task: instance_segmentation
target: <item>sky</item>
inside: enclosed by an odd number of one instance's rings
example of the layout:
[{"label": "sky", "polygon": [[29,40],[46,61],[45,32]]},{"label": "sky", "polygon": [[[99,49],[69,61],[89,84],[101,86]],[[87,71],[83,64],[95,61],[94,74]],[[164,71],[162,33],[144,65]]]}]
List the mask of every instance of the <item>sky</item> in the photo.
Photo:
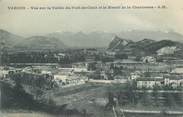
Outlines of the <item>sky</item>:
[{"label": "sky", "polygon": [[[183,1],[181,0],[0,0],[0,28],[19,35],[23,36],[27,36],[39,34],[45,34],[55,32],[78,32],[82,31],[87,33],[97,31],[115,33],[122,31],[139,30],[166,31],[174,31],[183,34]],[[58,6],[56,7],[75,6],[127,6],[125,5],[132,6],[134,5],[139,6],[149,6],[166,5],[166,9],[113,9],[102,10],[100,9],[70,10],[31,10],[31,7],[38,7],[42,6],[47,7]],[[19,6],[26,7],[26,10],[8,10],[8,7],[12,6]]]}]

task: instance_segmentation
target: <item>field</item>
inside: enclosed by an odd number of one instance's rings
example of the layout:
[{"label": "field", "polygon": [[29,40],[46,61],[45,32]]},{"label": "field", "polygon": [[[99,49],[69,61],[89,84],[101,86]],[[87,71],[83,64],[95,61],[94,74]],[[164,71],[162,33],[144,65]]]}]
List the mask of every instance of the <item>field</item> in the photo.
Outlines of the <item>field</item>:
[{"label": "field", "polygon": [[[162,110],[162,113],[148,114],[140,113],[124,112],[125,116],[126,117],[146,117],[150,115],[152,116],[150,117],[182,117],[182,115],[168,115],[164,113],[163,112],[164,109],[169,109],[175,111],[182,111],[183,109],[181,105],[177,105],[177,103],[182,103],[182,100],[179,99],[179,102],[173,102],[168,108],[161,104],[155,108],[151,99],[152,98],[150,94],[144,94],[148,97],[146,102],[140,100],[145,98],[138,98],[137,101],[140,102],[135,104],[130,101],[131,100],[128,96],[125,91],[126,91],[126,85],[124,84],[101,84],[91,83],[87,83],[85,84],[72,87],[54,89],[49,91],[44,94],[45,97],[53,100],[55,106],[60,106],[64,105],[65,109],[66,110],[73,110],[71,111],[67,111],[69,113],[61,114],[48,114],[43,112],[39,112],[39,109],[37,112],[33,111],[23,111],[19,110],[14,111],[8,110],[10,111],[2,111],[2,113],[0,113],[1,117],[33,117],[114,117],[114,112],[111,107],[107,109],[106,106],[109,102],[109,92],[113,92],[115,98],[117,97],[117,93],[123,94],[127,99],[128,100],[122,98],[122,100],[126,102],[125,104],[121,104],[119,103],[115,108],[115,110],[118,116],[123,116],[121,111],[119,110],[121,109],[132,110],[153,111]],[[75,109],[76,110],[82,113],[82,114],[75,115],[72,113]],[[173,95],[176,97],[175,99],[177,100],[177,95],[182,96],[182,94]],[[139,93],[138,97],[142,95],[143,94]],[[162,94],[160,96],[162,100],[162,95]],[[162,101],[161,99],[158,103]],[[163,95],[165,98],[166,96]]]}]

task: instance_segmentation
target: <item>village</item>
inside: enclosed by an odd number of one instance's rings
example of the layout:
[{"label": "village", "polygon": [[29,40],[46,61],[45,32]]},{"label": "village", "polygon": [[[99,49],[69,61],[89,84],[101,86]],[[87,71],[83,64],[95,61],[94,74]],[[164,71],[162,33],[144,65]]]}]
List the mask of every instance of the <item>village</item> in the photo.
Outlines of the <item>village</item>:
[{"label": "village", "polygon": [[[2,81],[13,80],[10,78],[15,78],[16,74],[22,77],[21,82],[28,80],[25,76],[26,74],[31,78],[36,79],[40,79],[42,78],[47,80],[52,83],[50,83],[50,88],[55,87],[68,87],[77,85],[81,85],[85,83],[91,82],[100,83],[119,83],[123,84],[131,82],[135,83],[136,88],[140,89],[143,88],[152,89],[155,87],[159,87],[160,89],[164,87],[171,89],[181,89],[183,86],[183,65],[181,60],[177,60],[173,59],[168,64],[164,58],[164,62],[158,62],[156,58],[152,56],[148,56],[140,58],[140,60],[136,60],[135,56],[129,56],[128,58],[116,59],[115,53],[107,51],[101,53],[100,51],[96,50],[88,49],[90,50],[79,50],[79,53],[84,53],[83,56],[85,56],[84,60],[80,60],[75,62],[67,63],[69,64],[49,63],[9,63],[9,65],[1,66],[0,76]],[[53,55],[55,60],[59,61],[67,59],[65,53],[58,53]],[[95,59],[100,58],[99,61]],[[98,57],[99,54],[102,57]]]},{"label": "village", "polygon": [[[7,108],[18,109],[26,108],[28,110],[34,110],[34,108],[39,107],[37,109],[44,112],[53,113],[80,114],[85,117],[89,114],[92,114],[98,117],[105,116],[109,117],[115,115],[122,116],[125,112],[125,115],[138,113],[138,117],[145,113],[161,114],[165,115],[182,115],[182,108],[183,102],[182,98],[183,80],[183,61],[180,50],[175,47],[164,47],[152,54],[142,51],[137,51],[132,48],[128,47],[128,41],[121,40],[114,36],[114,40],[117,38],[117,45],[120,44],[124,45],[127,44],[127,48],[119,49],[114,44],[110,49],[98,48],[91,48],[56,50],[55,51],[46,49],[39,50],[35,49],[31,50],[7,50],[3,48],[0,54],[0,86],[1,84],[0,90],[2,103],[0,104],[0,108],[5,109]],[[178,52],[178,57],[173,53]],[[146,39],[142,41],[150,41]]]}]

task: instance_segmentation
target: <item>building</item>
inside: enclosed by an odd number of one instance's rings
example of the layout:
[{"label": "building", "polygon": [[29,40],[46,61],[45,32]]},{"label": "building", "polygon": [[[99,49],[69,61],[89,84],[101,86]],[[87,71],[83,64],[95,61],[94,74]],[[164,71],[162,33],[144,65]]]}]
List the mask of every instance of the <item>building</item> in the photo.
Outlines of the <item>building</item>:
[{"label": "building", "polygon": [[159,79],[153,78],[141,78],[137,79],[137,88],[151,88],[151,89],[155,87],[156,86],[160,86],[160,87],[164,85],[164,79],[160,78]]},{"label": "building", "polygon": [[84,84],[85,82],[85,81],[89,80],[87,78],[82,76],[76,75],[67,75],[59,74],[55,74],[54,76],[54,80],[59,87],[67,87],[77,85]]},{"label": "building", "polygon": [[173,88],[183,87],[183,76],[181,75],[168,75],[170,76],[165,76],[165,85],[170,86]]},{"label": "building", "polygon": [[141,77],[142,75],[143,74],[138,71],[134,71],[136,72],[131,73],[129,79],[130,80],[135,80]]},{"label": "building", "polygon": [[116,53],[111,51],[106,51],[105,54],[107,56],[113,58],[115,57]]},{"label": "building", "polygon": [[0,80],[2,78],[6,78],[8,76],[9,72],[8,70],[4,70],[0,69]]},{"label": "building", "polygon": [[73,71],[77,73],[80,72],[88,72],[88,68],[87,70],[88,66],[88,63],[76,63],[72,64]]},{"label": "building", "polygon": [[177,68],[173,69],[171,73],[178,74],[183,74],[183,68]]},{"label": "building", "polygon": [[174,88],[183,87],[183,78],[178,76],[174,76],[170,75],[171,76],[166,76],[163,78],[164,77],[150,78],[140,78],[136,80],[137,86],[137,88],[151,88],[151,89],[155,87],[156,86],[162,87],[166,86],[176,89]]},{"label": "building", "polygon": [[57,53],[59,54],[54,54],[54,57],[57,58],[58,62],[59,61],[65,58],[66,56],[66,54],[64,53]]},{"label": "building", "polygon": [[106,71],[101,71],[100,75],[101,79],[108,80],[108,77],[106,73],[104,72]]},{"label": "building", "polygon": [[151,56],[145,56],[147,57],[143,57],[142,60],[144,63],[156,63],[156,58]]},{"label": "building", "polygon": [[159,55],[169,55],[173,54],[177,51],[177,47],[173,46],[169,46],[171,47],[168,46],[166,47],[164,47],[158,50],[157,53]]}]

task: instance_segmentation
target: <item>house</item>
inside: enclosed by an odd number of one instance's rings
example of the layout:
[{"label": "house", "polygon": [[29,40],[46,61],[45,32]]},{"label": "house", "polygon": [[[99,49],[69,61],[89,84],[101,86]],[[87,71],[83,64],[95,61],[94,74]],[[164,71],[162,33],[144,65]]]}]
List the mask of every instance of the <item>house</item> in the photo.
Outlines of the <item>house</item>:
[{"label": "house", "polygon": [[113,58],[115,57],[116,53],[111,51],[107,51],[105,52],[106,56]]},{"label": "house", "polygon": [[156,63],[156,58],[152,56],[145,56],[147,57],[143,57],[142,60],[144,63]]},{"label": "house", "polygon": [[57,53],[59,54],[54,54],[54,57],[57,58],[58,62],[59,61],[65,58],[66,56],[66,54],[64,53]]},{"label": "house", "polygon": [[177,68],[173,69],[171,73],[178,74],[183,74],[183,68]]},{"label": "house", "polygon": [[141,73],[138,71],[134,71],[136,72],[131,73],[129,79],[130,80],[135,80],[141,77]]},{"label": "house", "polygon": [[67,78],[68,79],[67,75],[66,75],[56,74],[58,75],[54,75],[54,80],[58,85],[62,84],[60,85],[65,85],[66,83]]},{"label": "house", "polygon": [[89,49],[85,49],[83,50],[86,55],[94,56],[95,55],[99,53],[99,51],[97,49],[93,48],[87,48]]},{"label": "house", "polygon": [[129,54],[128,59],[132,60],[136,60],[136,56],[132,55],[130,55]]},{"label": "house", "polygon": [[8,70],[4,70],[0,69],[0,78],[6,78],[8,76],[9,72]]},{"label": "house", "polygon": [[178,50],[177,47],[173,46],[169,46],[171,47],[168,46],[166,47],[164,47],[158,50],[157,53],[159,55],[168,55],[173,54]]},{"label": "house", "polygon": [[86,59],[87,62],[91,62],[95,61],[95,56],[89,55],[87,55],[85,59]]},{"label": "house", "polygon": [[41,73],[41,74],[45,74],[52,75],[51,71],[42,70]]},{"label": "house", "polygon": [[137,79],[137,88],[154,88],[154,86],[160,86],[160,87],[164,85],[164,79],[160,78],[161,79],[151,78],[141,78]]},{"label": "house", "polygon": [[118,75],[114,76],[114,82],[119,83],[127,83],[129,81],[127,77],[122,75]]},{"label": "house", "polygon": [[73,64],[72,65],[73,70],[75,73],[84,72],[88,72],[88,68],[87,70],[88,66],[88,64],[86,63],[75,63]]},{"label": "house", "polygon": [[100,75],[101,79],[108,80],[108,77],[106,73],[104,72],[106,71],[101,71]]},{"label": "house", "polygon": [[179,76],[175,76],[169,75],[171,76],[165,76],[164,78],[162,77],[146,78],[140,78],[136,80],[137,84],[137,88],[153,88],[155,86],[161,86],[159,87],[166,86],[171,86],[173,88],[183,87],[183,77]]},{"label": "house", "polygon": [[55,74],[54,76],[54,80],[58,86],[63,87],[65,87],[77,85],[84,84],[85,82],[85,81],[89,80],[85,77],[76,75],[67,75],[59,74]]},{"label": "house", "polygon": [[169,75],[171,76],[166,76],[165,81],[165,85],[170,86],[173,88],[182,87],[183,87],[183,77],[180,75]]}]

